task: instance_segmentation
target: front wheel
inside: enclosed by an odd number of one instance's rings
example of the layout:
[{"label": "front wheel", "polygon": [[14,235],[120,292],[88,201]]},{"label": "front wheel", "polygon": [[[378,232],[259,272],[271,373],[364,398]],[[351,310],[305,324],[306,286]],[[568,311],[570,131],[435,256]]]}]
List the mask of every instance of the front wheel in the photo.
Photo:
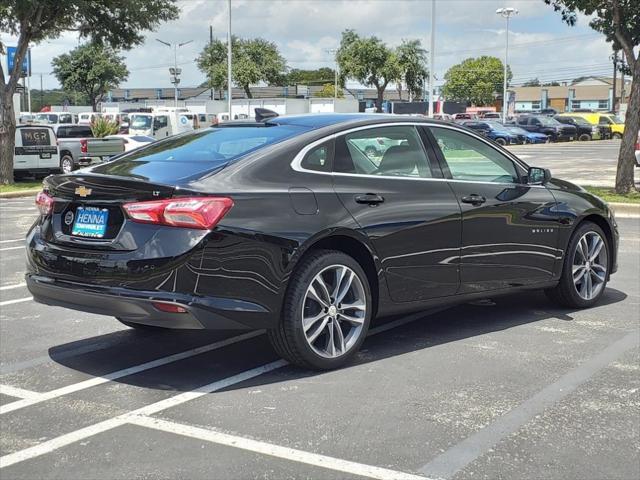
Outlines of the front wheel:
[{"label": "front wheel", "polygon": [[505,146],[507,142],[506,141],[504,138],[496,138],[495,142],[498,144],[502,146]]},{"label": "front wheel", "polygon": [[563,264],[563,271],[559,284],[555,288],[546,290],[547,295],[553,300],[564,306],[574,308],[585,308],[593,306],[604,293],[608,279],[610,266],[610,253],[606,238],[601,228],[595,224],[588,221],[579,226],[573,234],[567,248]]},{"label": "front wheel", "polygon": [[589,141],[592,139],[591,135],[584,133],[585,134],[581,134],[578,139],[580,141]]},{"label": "front wheel", "polygon": [[613,133],[612,136],[613,139],[620,139],[622,138],[622,134],[615,132],[617,133]]},{"label": "front wheel", "polygon": [[282,317],[277,327],[268,332],[269,340],[278,354],[292,363],[305,368],[325,370],[341,367],[353,357],[366,337],[371,318],[372,304],[369,282],[361,266],[351,257],[339,251],[319,250],[305,257],[291,278],[283,308]]}]

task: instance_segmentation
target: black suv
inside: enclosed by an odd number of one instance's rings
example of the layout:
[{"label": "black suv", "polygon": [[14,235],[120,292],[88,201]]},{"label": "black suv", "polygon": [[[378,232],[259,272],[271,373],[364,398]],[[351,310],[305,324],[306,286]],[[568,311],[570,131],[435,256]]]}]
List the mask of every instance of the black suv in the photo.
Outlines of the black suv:
[{"label": "black suv", "polygon": [[583,141],[588,141],[593,139],[597,140],[602,138],[601,132],[598,126],[592,125],[583,118],[561,115],[557,115],[552,118],[565,125],[572,125],[577,128],[578,140]]},{"label": "black suv", "polygon": [[516,124],[527,131],[541,133],[547,135],[553,142],[562,141],[571,141],[577,139],[577,130],[575,126],[562,124],[553,118],[543,115],[526,115],[518,117]]}]

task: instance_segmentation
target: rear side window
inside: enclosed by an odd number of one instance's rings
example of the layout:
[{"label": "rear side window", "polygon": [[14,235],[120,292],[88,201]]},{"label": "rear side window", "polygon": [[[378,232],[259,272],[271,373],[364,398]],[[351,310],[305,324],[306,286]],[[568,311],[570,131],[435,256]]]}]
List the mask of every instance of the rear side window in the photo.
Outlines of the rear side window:
[{"label": "rear side window", "polygon": [[301,167],[308,170],[324,172],[331,172],[331,167],[330,160],[333,153],[333,142],[327,142],[314,148],[307,153],[301,163]]},{"label": "rear side window", "polygon": [[19,128],[23,148],[24,147],[39,146],[46,145],[50,145],[50,135],[49,137],[50,130],[47,128]]},{"label": "rear side window", "polygon": [[[239,157],[278,142],[307,130],[306,128],[289,125],[267,127],[230,127],[201,130],[171,137],[151,144],[144,149],[121,157],[127,161],[136,160],[147,162],[206,162],[213,167],[224,164]],[[114,166],[119,161],[114,161],[109,164]]]},{"label": "rear side window", "polygon": [[430,165],[420,137],[414,126],[393,126],[366,129],[347,134],[337,140],[334,164],[334,172],[368,175],[426,178],[432,177]]},{"label": "rear side window", "polygon": [[92,138],[93,134],[89,126],[76,126],[72,127],[62,127],[58,129],[58,138]]}]

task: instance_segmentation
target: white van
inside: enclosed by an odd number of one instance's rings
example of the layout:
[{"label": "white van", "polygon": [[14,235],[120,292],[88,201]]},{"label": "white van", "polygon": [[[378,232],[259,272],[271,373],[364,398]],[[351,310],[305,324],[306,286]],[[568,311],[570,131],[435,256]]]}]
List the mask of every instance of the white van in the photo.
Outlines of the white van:
[{"label": "white van", "polygon": [[13,162],[15,176],[47,174],[60,172],[60,161],[57,143],[55,133],[51,127],[44,125],[21,125],[16,128],[15,139],[14,161]]},{"label": "white van", "polygon": [[81,125],[89,125],[93,123],[96,119],[102,116],[102,114],[101,113],[93,112],[84,112],[78,114],[78,119],[77,123]]},{"label": "white van", "polygon": [[151,113],[133,112],[128,115],[130,120],[129,127],[129,135],[135,135],[150,136],[156,139],[160,139],[193,130],[194,128],[192,120],[182,113],[176,112],[161,112]]},{"label": "white van", "polygon": [[68,112],[42,112],[40,113],[36,113],[33,120],[32,119],[33,123],[44,124],[74,124],[74,117],[72,113]]}]

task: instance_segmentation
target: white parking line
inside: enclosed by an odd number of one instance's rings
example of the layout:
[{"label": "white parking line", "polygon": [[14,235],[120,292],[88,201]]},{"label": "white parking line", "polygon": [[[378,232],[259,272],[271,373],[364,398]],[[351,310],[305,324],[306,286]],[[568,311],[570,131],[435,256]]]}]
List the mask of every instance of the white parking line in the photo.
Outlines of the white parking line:
[{"label": "white parking line", "polygon": [[56,389],[51,391],[39,394],[30,398],[26,398],[0,406],[0,415],[7,413],[39,403],[83,390],[127,376],[139,373],[144,371],[188,358],[225,347],[248,339],[263,335],[264,331],[260,330],[250,332],[209,344],[174,354],[104,375]]},{"label": "white parking line", "polygon": [[0,306],[4,306],[23,302],[30,301],[34,298],[30,297],[26,297],[24,298],[16,299],[0,302]]},{"label": "white parking line", "polygon": [[8,385],[0,385],[0,394],[4,394],[10,396],[24,399],[35,398],[40,393]]},{"label": "white parking line", "polygon": [[4,240],[0,240],[0,244],[8,243],[12,243],[16,242],[25,241],[25,239],[24,238],[20,238],[18,239]]},{"label": "white parking line", "polygon": [[129,418],[129,423],[157,430],[176,434],[213,443],[292,461],[345,473],[381,480],[425,480],[425,477],[345,460],[255,440],[239,436],[227,434],[216,431],[149,417],[141,416]]},{"label": "white parking line", "polygon": [[25,247],[21,245],[22,246],[8,247],[4,248],[0,248],[0,252],[5,251],[21,249],[25,249]]},{"label": "white parking line", "polygon": [[0,457],[0,469],[49,453],[73,443],[128,423],[129,419],[138,415],[150,415],[184,403],[199,397],[234,385],[287,365],[284,359],[264,365],[248,370],[227,378],[211,383],[193,391],[185,392],[144,407],[60,436],[31,447]]},{"label": "white parking line", "polygon": [[25,287],[26,285],[27,284],[23,282],[23,283],[8,285],[4,286],[0,286],[0,291],[8,290]]},{"label": "white parking line", "polygon": [[[288,364],[285,360],[279,360],[209,384],[192,391],[185,392],[102,422],[65,434],[29,448],[0,457],[0,469],[27,460],[46,454],[73,443],[114,428],[126,424],[131,417],[152,415],[161,411],[177,406],[204,395],[228,387],[282,367]],[[429,312],[421,312],[375,328],[370,331],[369,335],[374,335],[419,319],[429,314]]]}]

